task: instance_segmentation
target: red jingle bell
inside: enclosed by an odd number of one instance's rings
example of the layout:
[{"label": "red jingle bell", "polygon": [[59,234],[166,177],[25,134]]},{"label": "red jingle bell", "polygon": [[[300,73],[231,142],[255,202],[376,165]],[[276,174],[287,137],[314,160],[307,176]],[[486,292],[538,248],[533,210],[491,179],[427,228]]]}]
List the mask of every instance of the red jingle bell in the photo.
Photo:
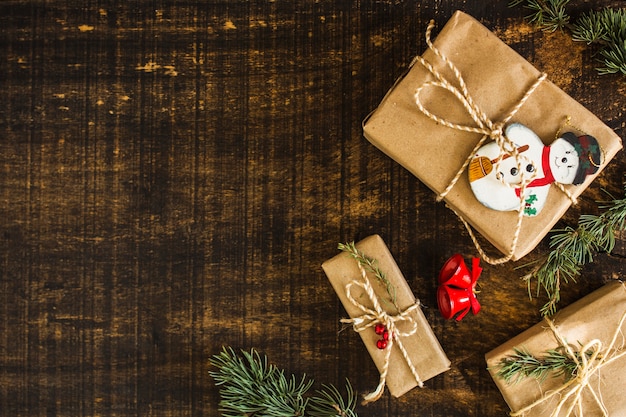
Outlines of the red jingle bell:
[{"label": "red jingle bell", "polygon": [[385,325],[381,323],[377,323],[374,328],[375,332],[377,335],[381,335],[386,331],[386,327]]},{"label": "red jingle bell", "polygon": [[471,308],[470,297],[470,293],[467,289],[463,289],[446,286],[439,286],[437,293],[437,300],[440,312],[445,319],[450,319],[457,314],[456,320],[459,321],[468,313]]},{"label": "red jingle bell", "polygon": [[477,258],[472,258],[472,269],[471,274],[468,269],[461,254],[455,254],[445,263],[439,275],[439,281],[440,285],[437,294],[437,300],[440,312],[445,319],[449,319],[457,315],[455,320],[460,321],[471,310],[474,315],[480,311],[480,305],[476,297],[475,287],[482,270],[479,264],[480,260]]},{"label": "red jingle bell", "polygon": [[451,286],[459,288],[469,288],[472,284],[472,278],[463,258],[461,254],[455,254],[445,262],[439,274],[439,284]]},{"label": "red jingle bell", "polygon": [[377,348],[382,350],[386,348],[388,345],[388,341],[381,339],[377,341]]}]

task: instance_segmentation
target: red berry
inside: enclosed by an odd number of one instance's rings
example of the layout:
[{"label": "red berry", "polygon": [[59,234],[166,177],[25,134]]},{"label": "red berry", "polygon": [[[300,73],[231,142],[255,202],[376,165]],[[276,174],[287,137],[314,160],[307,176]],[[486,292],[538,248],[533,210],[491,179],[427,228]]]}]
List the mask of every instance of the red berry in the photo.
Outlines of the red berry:
[{"label": "red berry", "polygon": [[386,331],[386,327],[385,325],[381,323],[377,323],[375,326],[375,332],[377,335],[381,335]]},{"label": "red berry", "polygon": [[382,338],[384,341],[388,341],[390,337],[390,335],[388,331],[386,329],[382,334]]},{"label": "red berry", "polygon": [[383,350],[381,349],[385,349],[387,347],[388,343],[386,340],[382,340],[382,339],[377,341],[377,348]]}]

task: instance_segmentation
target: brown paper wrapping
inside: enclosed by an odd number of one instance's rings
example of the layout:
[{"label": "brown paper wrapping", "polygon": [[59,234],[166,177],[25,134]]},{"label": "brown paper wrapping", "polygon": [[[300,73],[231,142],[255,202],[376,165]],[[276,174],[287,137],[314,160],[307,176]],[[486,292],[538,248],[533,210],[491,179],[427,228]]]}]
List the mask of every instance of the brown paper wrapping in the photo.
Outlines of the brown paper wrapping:
[{"label": "brown paper wrapping", "polygon": [[[615,281],[606,285],[560,311],[553,319],[559,332],[569,344],[574,345],[578,348],[594,339],[599,339],[605,347],[609,344],[617,329],[620,320],[626,311],[626,287],[623,283]],[[513,354],[513,347],[522,348],[538,356],[543,356],[547,350],[557,348],[559,343],[545,322],[541,322],[532,327],[485,355],[488,368],[498,388],[512,411],[517,411],[533,403],[547,393],[563,384],[563,377],[547,378],[541,382],[533,378],[522,378],[519,382],[507,384],[503,379],[497,376],[497,366],[503,358]],[[605,366],[591,377],[590,384],[601,397],[610,416],[626,416],[626,397],[623,390],[626,385],[626,358],[622,358]],[[527,411],[524,417],[549,417],[559,400],[557,396]],[[603,416],[602,412],[586,388],[583,392],[584,417]],[[624,330],[617,339],[616,348],[624,347]],[[558,416],[565,416],[564,411]]]},{"label": "brown paper wrapping", "polygon": [[[450,363],[420,308],[416,308],[411,314],[417,325],[417,331],[413,335],[402,338],[402,342],[421,380],[425,381],[449,369]],[[377,265],[396,289],[397,303],[402,311],[416,304],[416,299],[382,238],[376,234],[366,238],[356,244],[357,248],[367,256],[376,260]],[[347,253],[342,253],[323,263],[322,267],[348,314],[352,319],[359,316],[363,313],[348,300],[345,286],[353,280],[361,280],[361,274],[356,261]],[[418,385],[398,347],[394,343],[390,357],[387,379],[387,386],[392,396],[399,397]],[[376,348],[376,342],[380,337],[370,328],[359,333],[369,353],[380,372],[384,364],[384,351]],[[387,297],[387,290],[368,272],[368,278],[379,300]],[[358,287],[351,289],[354,299],[371,308],[366,294]],[[381,301],[381,306],[385,309],[389,306]]]},{"label": "brown paper wrapping", "polygon": [[[455,130],[436,123],[420,112],[415,103],[414,95],[418,87],[434,77],[419,63],[415,63],[404,77],[397,81],[378,107],[364,122],[364,136],[373,144],[416,176],[438,195],[444,191],[480,139],[482,135]],[[521,99],[541,73],[476,20],[461,12],[456,12],[434,41],[434,45],[458,67],[467,85],[471,97],[493,122],[503,119]],[[548,146],[555,138],[556,131],[564,127],[566,117],[570,115],[572,125],[595,137],[604,151],[604,167],[622,147],[620,138],[589,111],[548,80],[544,80],[510,121],[521,123],[532,129]],[[517,221],[517,212],[503,212],[492,210],[482,205],[473,195],[465,172],[445,199],[446,203],[498,249],[506,255],[511,248]],[[571,200],[556,187],[552,187],[546,204],[539,216],[523,218],[521,233],[512,260],[518,260],[535,247],[570,206]],[[425,88],[420,95],[422,102],[431,112],[449,121],[474,126],[473,122],[457,99],[442,88]],[[422,56],[451,82],[457,85],[451,72],[429,49]],[[565,187],[575,196],[579,196],[601,170],[588,178],[583,185]]]}]

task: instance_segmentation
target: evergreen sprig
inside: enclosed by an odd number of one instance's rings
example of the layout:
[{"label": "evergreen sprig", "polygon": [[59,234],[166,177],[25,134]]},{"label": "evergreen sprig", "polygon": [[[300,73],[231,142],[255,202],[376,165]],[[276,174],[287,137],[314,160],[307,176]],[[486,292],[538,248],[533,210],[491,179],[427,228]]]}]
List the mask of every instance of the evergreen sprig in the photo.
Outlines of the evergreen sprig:
[{"label": "evergreen sprig", "polygon": [[566,11],[566,7],[570,0],[514,0],[510,2],[510,6],[513,7],[525,3],[523,7],[529,9],[532,13],[526,17],[530,22],[535,24],[543,30],[552,31],[565,28],[569,23],[570,17]]},{"label": "evergreen sprig", "polygon": [[[514,354],[508,356],[502,359],[498,365],[497,375],[502,378],[508,383],[514,383],[518,382],[525,377],[532,377],[540,381],[544,381],[551,373],[553,377],[564,377],[566,381],[575,376],[578,369],[578,363],[582,362],[581,352],[574,352],[576,360],[565,353],[563,348],[553,349],[546,351],[544,357],[538,357],[521,348],[514,348]],[[589,358],[593,352],[586,352],[585,355]]]},{"label": "evergreen sprig", "polygon": [[346,397],[345,401],[338,389],[332,385],[323,385],[323,389],[316,391],[318,394],[310,399],[308,413],[309,417],[358,417],[355,411],[357,396],[347,380],[346,389]]},{"label": "evergreen sprig", "polygon": [[526,18],[543,30],[550,31],[569,29],[574,40],[599,45],[599,60],[604,64],[596,70],[600,75],[619,73],[626,75],[626,8],[616,9],[608,8],[598,11],[590,11],[581,15],[574,23],[570,23],[571,19],[566,8],[570,0],[514,0],[509,3],[510,8],[521,4],[532,12]]},{"label": "evergreen sprig", "polygon": [[560,296],[561,283],[571,281],[575,282],[583,266],[593,261],[594,254],[601,252],[611,253],[615,245],[615,234],[626,230],[626,197],[621,199],[615,199],[599,207],[605,211],[598,215],[580,215],[577,228],[568,227],[561,229],[555,229],[550,241],[551,250],[545,258],[522,278],[527,282],[529,295],[532,299],[532,283],[535,278],[537,282],[536,297],[543,290],[548,298],[548,302],[539,310],[543,316],[551,315],[556,312]]},{"label": "evergreen sprig", "polygon": [[604,67],[598,68],[599,74],[621,73],[626,75],[626,9],[615,9],[607,8],[600,11],[583,14],[572,27],[572,35],[574,40],[583,41],[588,44],[595,43],[603,46],[599,53],[603,60]]},{"label": "evergreen sprig", "polygon": [[284,371],[269,363],[267,356],[261,356],[256,350],[244,351],[238,356],[232,348],[223,347],[222,352],[213,356],[209,363],[218,370],[209,372],[220,389],[220,410],[224,417],[292,417],[306,416],[315,417],[355,417],[356,396],[349,382],[346,383],[347,397],[345,401],[337,389],[331,385],[324,385],[322,390],[316,391],[317,395],[307,396],[307,393],[313,384],[313,380],[308,380],[305,374],[299,381],[293,374],[287,379]]},{"label": "evergreen sprig", "polygon": [[377,266],[377,260],[370,258],[357,248],[354,242],[344,243],[338,243],[338,249],[347,253],[351,256],[368,272],[372,273],[376,278],[386,289],[389,296],[389,300],[384,300],[391,303],[395,307],[397,311],[400,311],[397,302],[396,289],[386,277],[385,273]]}]

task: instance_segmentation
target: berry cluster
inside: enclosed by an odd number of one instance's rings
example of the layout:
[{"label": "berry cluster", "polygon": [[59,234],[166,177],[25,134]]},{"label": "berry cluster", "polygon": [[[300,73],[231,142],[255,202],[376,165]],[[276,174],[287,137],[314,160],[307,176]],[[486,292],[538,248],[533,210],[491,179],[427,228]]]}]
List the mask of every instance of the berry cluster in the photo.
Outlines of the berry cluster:
[{"label": "berry cluster", "polygon": [[378,349],[385,349],[388,345],[388,344],[390,337],[389,331],[385,325],[381,323],[377,323],[379,324],[376,324],[374,329],[376,334],[381,336],[381,339],[378,340],[376,346],[377,344]]}]

